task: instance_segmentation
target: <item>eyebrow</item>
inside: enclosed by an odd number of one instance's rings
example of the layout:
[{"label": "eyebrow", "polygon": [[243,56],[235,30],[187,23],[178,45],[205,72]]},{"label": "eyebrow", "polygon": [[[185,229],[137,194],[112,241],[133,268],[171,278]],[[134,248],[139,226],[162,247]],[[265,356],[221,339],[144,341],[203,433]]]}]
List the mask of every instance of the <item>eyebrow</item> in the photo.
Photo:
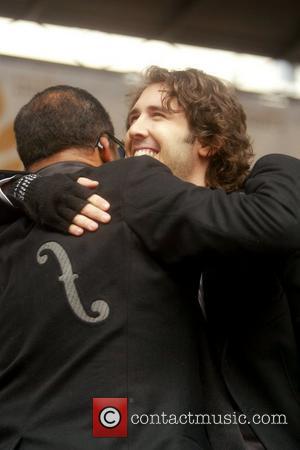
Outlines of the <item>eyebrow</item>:
[{"label": "eyebrow", "polygon": [[[151,113],[151,112],[160,111],[166,113],[166,115],[170,111],[166,108],[162,106],[153,105],[149,105],[146,109]],[[133,108],[129,113],[127,117],[127,125],[129,124],[132,117],[140,112],[140,109],[138,108]]]}]

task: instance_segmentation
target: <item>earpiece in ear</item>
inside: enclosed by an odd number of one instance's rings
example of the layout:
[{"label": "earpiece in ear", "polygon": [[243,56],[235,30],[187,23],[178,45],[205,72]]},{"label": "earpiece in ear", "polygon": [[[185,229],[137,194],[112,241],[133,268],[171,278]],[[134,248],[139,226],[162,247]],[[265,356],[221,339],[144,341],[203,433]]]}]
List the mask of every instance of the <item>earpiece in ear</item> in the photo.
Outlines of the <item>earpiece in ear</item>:
[{"label": "earpiece in ear", "polygon": [[100,137],[98,138],[97,139],[95,146],[96,147],[100,150],[103,150],[104,148],[105,147],[101,144],[100,140]]}]

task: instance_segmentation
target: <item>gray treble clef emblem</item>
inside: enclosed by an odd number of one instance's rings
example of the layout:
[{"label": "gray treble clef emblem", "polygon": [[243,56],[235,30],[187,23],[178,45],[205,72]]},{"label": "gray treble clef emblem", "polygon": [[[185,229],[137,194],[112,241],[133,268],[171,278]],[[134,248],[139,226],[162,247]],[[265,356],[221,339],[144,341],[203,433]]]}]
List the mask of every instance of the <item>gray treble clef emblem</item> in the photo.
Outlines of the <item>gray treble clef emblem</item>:
[{"label": "gray treble clef emblem", "polygon": [[91,310],[96,313],[98,313],[98,317],[92,317],[87,314],[86,313],[82,305],[75,285],[74,280],[78,278],[78,275],[73,273],[71,262],[66,252],[62,246],[56,242],[52,241],[44,244],[40,247],[37,253],[37,260],[39,264],[46,264],[49,255],[41,253],[48,250],[52,251],[56,257],[60,265],[62,273],[59,277],[59,281],[63,282],[68,301],[74,313],[82,320],[86,322],[93,323],[104,321],[109,316],[109,307],[106,301],[102,300],[95,300],[91,305]]}]

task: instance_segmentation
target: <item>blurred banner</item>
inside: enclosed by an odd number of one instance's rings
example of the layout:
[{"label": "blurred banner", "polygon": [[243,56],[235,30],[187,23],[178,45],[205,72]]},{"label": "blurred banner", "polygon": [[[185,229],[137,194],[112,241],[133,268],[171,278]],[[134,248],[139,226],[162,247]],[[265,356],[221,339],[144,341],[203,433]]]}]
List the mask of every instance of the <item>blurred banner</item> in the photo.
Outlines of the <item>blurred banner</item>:
[{"label": "blurred banner", "polygon": [[[66,84],[83,88],[90,92],[101,101],[110,114],[114,123],[116,136],[122,139],[125,131],[124,125],[128,106],[128,99],[126,95],[132,90],[138,79],[138,74],[118,73],[50,63],[0,56],[0,168],[7,169],[21,169],[22,167],[16,152],[13,130],[13,121],[20,108],[31,99],[34,94],[50,86],[61,84]],[[275,94],[254,94],[239,92],[238,94],[247,114],[248,120],[248,129],[253,142],[256,158],[268,153],[284,153],[300,158],[300,101]]]},{"label": "blurred banner", "polygon": [[23,167],[22,166],[15,151],[15,142],[13,130],[13,123],[12,119],[14,115],[11,112],[11,106],[7,100],[8,92],[5,85],[3,86],[1,82],[0,89],[0,167],[11,169],[15,168],[19,169]]}]

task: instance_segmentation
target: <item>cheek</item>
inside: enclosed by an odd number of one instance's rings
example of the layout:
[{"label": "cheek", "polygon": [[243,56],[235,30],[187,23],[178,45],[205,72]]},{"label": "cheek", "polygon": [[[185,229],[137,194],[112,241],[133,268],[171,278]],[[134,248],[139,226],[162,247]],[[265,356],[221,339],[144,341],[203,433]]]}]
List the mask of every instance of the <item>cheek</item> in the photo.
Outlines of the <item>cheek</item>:
[{"label": "cheek", "polygon": [[161,130],[161,132],[157,134],[157,139],[160,144],[162,149],[167,153],[171,153],[172,155],[179,150],[178,149],[178,148],[182,148],[184,145],[183,136],[182,138],[182,133],[178,133],[178,129],[170,127],[167,129]]},{"label": "cheek", "polygon": [[149,131],[149,132],[154,140],[162,147],[168,147],[168,144],[174,139],[173,136],[173,131],[171,127],[168,127],[166,123],[158,123],[153,125]]}]

